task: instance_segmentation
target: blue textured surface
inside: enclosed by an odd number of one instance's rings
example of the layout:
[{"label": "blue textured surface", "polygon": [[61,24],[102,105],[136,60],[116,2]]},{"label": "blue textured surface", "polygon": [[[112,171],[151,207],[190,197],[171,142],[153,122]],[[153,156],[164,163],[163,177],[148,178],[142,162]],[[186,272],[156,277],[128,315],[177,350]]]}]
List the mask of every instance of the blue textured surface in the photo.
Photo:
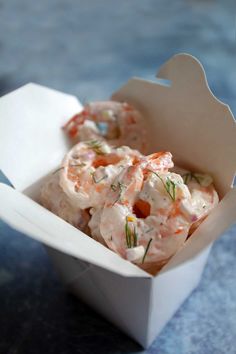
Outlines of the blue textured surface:
[{"label": "blue textured surface", "polygon": [[[91,1],[56,0],[35,2],[27,0],[0,1],[0,94],[8,92],[31,80],[78,96],[84,100],[105,99],[132,75],[152,79],[158,67],[172,55],[178,52],[188,52],[197,56],[205,67],[211,88],[217,97],[229,104],[236,114],[236,80],[235,1],[187,1],[181,0],[111,1],[107,0]],[[185,303],[147,351],[143,351],[138,345],[78,300],[67,294],[54,272],[42,245],[10,229],[7,225],[0,223],[0,353],[8,354],[69,353],[112,353],[211,354],[236,353],[236,227],[232,228],[214,246],[199,287]]]}]

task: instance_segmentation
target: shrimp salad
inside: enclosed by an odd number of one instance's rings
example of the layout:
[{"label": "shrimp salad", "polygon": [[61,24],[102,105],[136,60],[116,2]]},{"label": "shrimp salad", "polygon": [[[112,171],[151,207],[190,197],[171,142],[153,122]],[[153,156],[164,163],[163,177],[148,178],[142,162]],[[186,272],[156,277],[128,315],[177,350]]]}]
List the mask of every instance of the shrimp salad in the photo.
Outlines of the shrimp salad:
[{"label": "shrimp salad", "polygon": [[63,127],[64,131],[75,144],[63,159],[60,167],[53,172],[41,189],[41,204],[54,213],[85,233],[96,241],[111,249],[125,259],[135,264],[151,274],[156,274],[181,247],[217,204],[219,198],[214,186],[212,177],[202,173],[195,173],[181,169],[173,169],[172,153],[165,151],[156,152],[150,155],[144,155],[146,148],[146,134],[141,113],[129,104],[108,101],[91,103],[85,106],[84,110],[70,119]]}]

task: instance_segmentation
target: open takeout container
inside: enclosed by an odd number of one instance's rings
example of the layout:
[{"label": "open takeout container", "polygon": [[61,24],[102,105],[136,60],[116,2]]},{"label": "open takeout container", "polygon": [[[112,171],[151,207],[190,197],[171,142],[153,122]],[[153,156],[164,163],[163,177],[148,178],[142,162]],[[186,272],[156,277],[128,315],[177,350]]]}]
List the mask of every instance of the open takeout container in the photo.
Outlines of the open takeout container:
[{"label": "open takeout container", "polygon": [[68,142],[60,127],[73,115],[83,108],[75,97],[34,84],[26,85],[0,99],[0,168],[16,189],[0,183],[0,217],[12,227],[41,242],[47,247],[49,254],[67,286],[77,295],[138,342],[145,348],[150,344],[187,297],[198,284],[213,241],[223,233],[236,219],[236,190],[232,188],[236,162],[236,125],[229,107],[215,98],[208,86],[203,68],[195,58],[186,54],[180,54],[173,57],[161,67],[157,78],[166,79],[152,82],[136,78],[130,80],[111,97],[116,100],[128,102],[139,108],[145,117],[149,134],[150,152],[165,150],[172,152],[175,164],[195,170],[210,173],[213,177],[221,199],[220,203],[188,240],[183,247],[164,267],[158,275],[154,277],[119,256],[87,236],[38,204],[39,190],[46,176],[57,168],[69,147]]}]

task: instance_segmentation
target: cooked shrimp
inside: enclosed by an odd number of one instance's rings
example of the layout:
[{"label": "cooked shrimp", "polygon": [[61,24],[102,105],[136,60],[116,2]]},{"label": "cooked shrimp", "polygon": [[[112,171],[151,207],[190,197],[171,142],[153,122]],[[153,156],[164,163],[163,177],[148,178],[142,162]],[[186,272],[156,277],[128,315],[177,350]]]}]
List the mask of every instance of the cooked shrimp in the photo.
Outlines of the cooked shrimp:
[{"label": "cooked shrimp", "polygon": [[124,167],[130,165],[143,156],[137,151],[125,146],[114,148],[102,141],[96,141],[81,142],[74,146],[64,159],[62,163],[62,168],[60,172],[60,185],[69,198],[71,203],[75,206],[84,209],[94,207],[94,208],[103,206],[107,193],[114,178]]},{"label": "cooked shrimp", "polygon": [[[101,213],[100,227],[99,231],[109,248],[110,248],[123,257],[135,263],[149,271],[153,266],[158,267],[168,260],[183,244],[187,237],[191,225],[196,219],[191,203],[191,195],[187,187],[179,175],[169,172],[164,161],[168,160],[169,153],[161,153],[158,157],[155,164],[155,159],[148,158],[128,167],[122,171],[112,184],[103,209]],[[149,169],[151,164],[153,169]],[[113,219],[113,223],[109,222]]]},{"label": "cooked shrimp", "polygon": [[105,246],[107,247],[107,246],[100,232],[100,224],[101,218],[102,208],[94,209],[96,208],[91,208],[90,211],[90,215],[92,216],[88,224],[90,231],[90,233],[93,239],[101,243]]},{"label": "cooked shrimp", "polygon": [[43,206],[69,223],[79,229],[87,233],[89,233],[88,223],[90,216],[87,210],[83,210],[77,207],[72,206],[67,195],[63,191],[59,184],[59,176],[58,172],[51,175],[43,186],[41,190],[41,194],[40,199]]},{"label": "cooked shrimp", "polygon": [[185,183],[188,187],[191,194],[192,204],[194,211],[197,216],[197,220],[192,226],[189,233],[192,233],[200,224],[207,216],[211,211],[219,202],[219,197],[214,187],[213,180],[211,176],[206,174],[196,173],[185,171],[182,175]]},{"label": "cooked shrimp", "polygon": [[112,146],[120,146],[125,145],[138,150],[144,153],[147,147],[146,138],[146,133],[143,119],[140,112],[135,109],[134,107],[129,104],[112,101],[105,101],[103,102],[95,102],[87,104],[81,113],[75,115],[64,125],[64,129],[71,139],[75,142],[84,141],[92,139],[97,140],[106,139]]}]

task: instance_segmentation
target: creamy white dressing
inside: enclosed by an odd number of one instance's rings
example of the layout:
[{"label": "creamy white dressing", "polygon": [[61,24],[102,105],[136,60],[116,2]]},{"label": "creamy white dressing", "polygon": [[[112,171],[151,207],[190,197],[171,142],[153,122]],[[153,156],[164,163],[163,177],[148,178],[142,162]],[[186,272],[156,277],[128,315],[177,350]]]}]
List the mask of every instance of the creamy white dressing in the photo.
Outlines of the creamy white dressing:
[{"label": "creamy white dressing", "polygon": [[86,229],[89,219],[89,215],[86,211],[79,209],[81,208],[76,207],[71,204],[69,199],[62,189],[59,184],[59,173],[54,173],[56,174],[51,175],[43,186],[41,190],[41,202],[43,206],[52,211],[52,212],[79,229],[84,230]]},{"label": "creamy white dressing", "polygon": [[[132,164],[133,158],[140,156],[140,153],[127,147],[113,148],[108,144],[101,141],[90,141],[78,144],[67,154],[62,163],[65,168],[60,171],[60,184],[65,193],[68,195],[72,204],[77,207],[84,209],[92,207],[101,207],[104,205],[105,199],[111,187],[112,182],[124,166],[128,166]],[[70,167],[77,165],[79,167],[73,167],[73,171],[70,173]],[[118,161],[116,164],[112,164],[113,158]],[[97,163],[99,167],[95,167]]]},{"label": "creamy white dressing", "polygon": [[[106,101],[102,102],[92,102],[84,106],[84,110],[76,117],[78,118],[69,122],[71,123],[65,126],[65,130],[74,141],[83,141],[93,139],[103,140],[107,139],[111,145],[116,146],[127,145],[142,152],[146,152],[147,146],[146,131],[144,121],[141,113],[131,106],[127,104],[113,101]],[[104,122],[108,126],[102,125]]]},{"label": "creamy white dressing", "polygon": [[[82,119],[71,123],[69,127],[79,123],[77,138],[84,140],[93,140],[79,143],[66,155],[62,163],[62,169],[46,183],[42,190],[42,201],[43,205],[75,226],[84,229],[89,226],[93,238],[107,246],[128,260],[137,264],[163,264],[178,251],[185,241],[189,234],[209,213],[219,200],[217,193],[214,189],[212,177],[206,174],[194,173],[178,168],[168,171],[173,165],[171,153],[158,153],[143,157],[137,150],[133,150],[126,146],[112,147],[126,144],[143,152],[146,142],[145,129],[141,128],[143,123],[139,112],[126,104],[108,101],[94,103],[87,105]],[[106,143],[105,136],[111,144]]]}]

